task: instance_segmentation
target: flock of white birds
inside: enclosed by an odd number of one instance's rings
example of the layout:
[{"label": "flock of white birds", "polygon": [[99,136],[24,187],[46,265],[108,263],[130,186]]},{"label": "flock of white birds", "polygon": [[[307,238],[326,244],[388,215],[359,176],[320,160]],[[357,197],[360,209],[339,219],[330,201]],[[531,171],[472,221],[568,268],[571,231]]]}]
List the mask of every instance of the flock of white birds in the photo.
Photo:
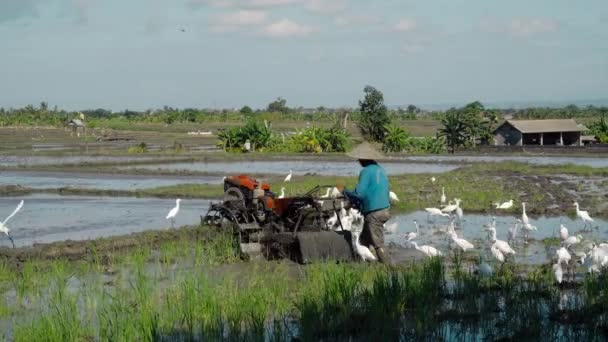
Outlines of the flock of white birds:
[{"label": "flock of white birds", "polygon": [[[552,268],[557,282],[562,283],[564,279],[564,274],[571,274],[574,281],[574,269],[576,265],[586,266],[589,272],[597,272],[608,267],[608,243],[602,243],[598,245],[593,242],[584,243],[583,235],[570,235],[566,226],[560,224],[559,234],[561,242],[560,248],[556,250],[553,260]],[[516,252],[509,243],[515,244],[519,229],[523,230],[525,242],[529,240],[529,234],[537,229],[531,222],[526,212],[526,203],[522,202],[522,217],[517,219],[515,225],[508,229],[508,241],[497,239],[496,220],[494,216],[491,222],[482,227],[488,234],[485,251],[501,264],[507,261],[510,256],[514,256]],[[451,240],[451,248],[461,252],[474,249],[474,244],[458,236],[454,222],[462,220],[463,216],[460,199],[456,198],[446,204],[447,199],[444,188],[442,186],[440,200],[441,208],[425,208],[428,222],[435,217],[448,217],[449,221],[444,232]],[[442,252],[430,245],[418,246],[415,240],[420,230],[418,223],[414,221],[416,231],[402,235],[405,247],[414,248],[429,257],[442,256]],[[583,223],[582,231],[590,230],[594,221],[587,211],[580,210],[579,204],[575,201],[573,205],[576,211],[576,215]],[[485,260],[483,251],[480,255],[480,261],[477,268],[481,275],[489,275],[493,273],[493,269]],[[503,203],[494,203],[495,210],[510,210],[514,205],[514,201],[510,200]],[[435,183],[436,179],[433,177],[430,182]],[[576,246],[580,246],[578,250],[572,250]]]},{"label": "flock of white birds", "polygon": [[[557,282],[562,283],[565,274],[574,276],[575,263],[587,267],[588,272],[597,272],[608,267],[608,243],[601,243],[597,245],[592,242],[585,244],[581,250],[573,251],[573,246],[583,245],[584,240],[581,234],[570,235],[567,227],[561,224],[559,231],[559,236],[561,240],[561,247],[556,251],[552,267]],[[526,211],[526,202],[521,202],[522,213],[516,224],[508,229],[508,241],[497,239],[496,220],[494,216],[491,222],[482,227],[488,234],[486,246],[493,258],[500,263],[506,262],[509,256],[514,256],[517,252],[510,246],[509,242],[515,242],[520,228],[524,233],[524,241],[529,240],[529,234],[538,229],[531,223]],[[464,252],[475,249],[474,244],[457,235],[455,221],[461,222],[464,215],[461,206],[461,199],[456,198],[446,203],[447,199],[444,187],[441,187],[440,208],[425,208],[428,222],[434,217],[448,217],[449,221],[444,232],[451,241],[450,245],[455,251]],[[360,244],[359,237],[363,230],[364,216],[355,208],[346,209],[343,207],[326,221],[329,229],[351,231],[353,238],[353,248],[364,261],[375,261],[376,257],[367,247]],[[430,245],[419,246],[416,240],[420,233],[420,226],[414,219],[415,231],[401,235],[404,242],[404,247],[416,249],[429,257],[438,257],[443,255],[441,251]],[[24,204],[23,199],[11,214],[0,223],[0,233],[4,233],[15,247],[14,242],[7,225],[8,221],[20,211]],[[577,217],[584,222],[583,230],[590,229],[594,221],[587,211],[580,210],[579,203],[573,202]],[[492,267],[484,260],[484,253],[480,253],[479,273],[483,275],[490,275],[493,271]],[[173,227],[175,218],[179,211],[181,199],[176,199],[176,206],[172,208],[166,217]],[[342,195],[338,187],[329,188],[321,198],[336,198]],[[511,209],[514,205],[514,201],[510,200],[503,203],[495,203],[495,209],[500,210]],[[394,222],[384,225],[386,234],[395,234],[398,229],[398,224]],[[400,200],[392,190],[389,196],[392,204]],[[291,182],[294,173],[290,170],[289,174],[285,177],[284,182]],[[282,186],[279,198],[285,198],[285,188]],[[437,178],[432,177],[430,182],[435,183]],[[321,206],[324,200],[319,200]]]}]

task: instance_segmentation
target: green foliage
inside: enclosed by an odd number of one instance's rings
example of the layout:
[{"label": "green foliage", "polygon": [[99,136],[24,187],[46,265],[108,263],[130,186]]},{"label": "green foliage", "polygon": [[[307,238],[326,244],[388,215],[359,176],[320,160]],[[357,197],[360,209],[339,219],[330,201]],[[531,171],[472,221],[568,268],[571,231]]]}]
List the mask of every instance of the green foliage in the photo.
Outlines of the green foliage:
[{"label": "green foliage", "polygon": [[242,114],[252,114],[253,112],[252,108],[246,105],[244,106],[238,111]]},{"label": "green foliage", "polygon": [[134,146],[129,147],[128,149],[128,153],[135,154],[139,154],[146,153],[148,148],[146,143],[144,142],[142,142]]},{"label": "green foliage", "polygon": [[385,134],[382,147],[383,151],[388,152],[400,152],[404,150],[407,146],[409,142],[410,138],[407,132],[403,129],[393,124],[385,125]]},{"label": "green foliage", "polygon": [[267,108],[268,112],[277,112],[282,113],[284,114],[289,112],[290,108],[286,106],[286,101],[284,98],[280,97],[274,101],[270,103],[269,103]]},{"label": "green foliage", "polygon": [[444,138],[449,151],[454,154],[455,149],[466,146],[469,138],[466,121],[461,118],[460,114],[456,111],[449,111],[441,121],[442,126],[439,130],[438,137]]},{"label": "green foliage", "polygon": [[350,145],[350,137],[346,131],[335,127],[329,129],[312,127],[310,128],[300,130],[286,141],[287,149],[292,152],[309,153],[336,152],[345,152]]},{"label": "green foliage", "polygon": [[606,120],[606,115],[602,115],[599,120],[596,121],[589,125],[589,129],[592,134],[594,135],[598,142],[604,144],[608,144],[608,123]]},{"label": "green foliage", "polygon": [[374,141],[382,141],[385,135],[385,127],[390,123],[390,119],[388,115],[387,107],[385,106],[382,92],[369,85],[364,88],[365,98],[359,101],[359,127],[367,139]]},{"label": "green foliage", "polygon": [[274,151],[308,153],[337,152],[345,152],[350,146],[350,136],[346,131],[338,127],[326,128],[311,127],[297,131],[295,135],[286,138],[281,136],[271,129],[270,124],[265,123],[261,125],[258,121],[252,120],[242,127],[237,127],[222,131],[218,135],[218,141],[217,145],[223,148],[227,151],[243,151],[243,147],[246,141],[250,141],[252,150],[263,151]]},{"label": "green foliage", "polygon": [[246,141],[250,142],[252,151],[263,151],[272,147],[278,142],[278,138],[272,130],[269,123],[265,122],[263,124],[256,120],[249,120],[245,126],[232,128],[222,131],[218,135],[218,141],[217,145],[227,151],[243,151]]}]

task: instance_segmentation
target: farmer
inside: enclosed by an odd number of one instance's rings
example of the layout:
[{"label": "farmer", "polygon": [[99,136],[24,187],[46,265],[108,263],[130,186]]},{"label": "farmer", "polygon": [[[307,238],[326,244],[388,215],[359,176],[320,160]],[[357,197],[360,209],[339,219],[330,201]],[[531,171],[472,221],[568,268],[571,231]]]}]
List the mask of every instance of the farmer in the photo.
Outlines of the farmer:
[{"label": "farmer", "polygon": [[358,183],[353,191],[344,190],[344,195],[359,205],[361,211],[364,216],[364,226],[360,238],[360,243],[370,248],[374,248],[379,261],[383,263],[389,263],[388,257],[383,249],[384,245],[384,225],[390,218],[389,182],[385,170],[375,161],[383,157],[381,153],[377,151],[368,143],[364,142],[355,148],[347,155],[358,160],[360,164],[363,168],[359,175]]}]

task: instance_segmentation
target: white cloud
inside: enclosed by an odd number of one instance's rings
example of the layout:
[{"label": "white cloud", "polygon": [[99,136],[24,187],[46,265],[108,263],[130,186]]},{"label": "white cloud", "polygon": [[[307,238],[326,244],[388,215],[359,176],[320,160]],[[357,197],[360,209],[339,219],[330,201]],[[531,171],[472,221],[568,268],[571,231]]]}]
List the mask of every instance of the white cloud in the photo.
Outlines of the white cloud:
[{"label": "white cloud", "polygon": [[212,31],[217,32],[229,32],[236,31],[244,27],[259,26],[263,25],[266,21],[266,13],[258,10],[241,10],[235,12],[223,14],[217,17],[213,22],[212,27]]},{"label": "white cloud", "polygon": [[267,8],[276,7],[294,4],[302,2],[304,0],[189,0],[187,4],[190,7],[195,9],[207,6],[218,8]]},{"label": "white cloud", "polygon": [[302,1],[300,0],[245,0],[240,2],[241,5],[245,7],[263,8],[276,7],[294,4]]},{"label": "white cloud", "polygon": [[375,24],[380,22],[380,17],[372,15],[358,15],[347,14],[343,15],[339,15],[334,18],[334,23],[339,26],[358,25],[368,25]]},{"label": "white cloud", "polygon": [[544,34],[556,32],[559,30],[559,23],[556,19],[544,17],[518,17],[507,19],[508,20],[494,17],[483,17],[479,23],[479,27],[482,31],[492,33],[506,33],[515,36],[525,37],[540,34]]},{"label": "white cloud", "polygon": [[346,0],[308,0],[305,5],[307,9],[313,12],[323,14],[333,14],[341,12],[346,9]]},{"label": "white cloud", "polygon": [[307,36],[315,30],[312,27],[304,25],[299,24],[288,19],[282,19],[266,26],[262,29],[261,33],[266,36],[274,38],[281,38],[298,37]]},{"label": "white cloud", "polygon": [[401,18],[398,23],[393,26],[393,30],[399,32],[410,32],[416,29],[417,27],[417,23],[415,19],[407,18]]},{"label": "white cloud", "polygon": [[557,20],[550,18],[514,18],[510,21],[509,26],[509,32],[516,35],[520,35],[527,36],[535,34],[549,33],[556,32],[559,28],[559,23]]}]

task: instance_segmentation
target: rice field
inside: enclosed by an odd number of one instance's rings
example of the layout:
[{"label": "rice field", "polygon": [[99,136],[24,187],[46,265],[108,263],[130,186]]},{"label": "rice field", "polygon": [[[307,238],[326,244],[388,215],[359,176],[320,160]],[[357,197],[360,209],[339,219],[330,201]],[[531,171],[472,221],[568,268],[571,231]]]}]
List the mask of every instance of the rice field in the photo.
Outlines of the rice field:
[{"label": "rice field", "polygon": [[222,340],[232,341],[439,340],[495,340],[499,339],[552,340],[605,340],[608,336],[608,274],[587,275],[581,283],[558,286],[554,281],[551,269],[545,266],[522,269],[508,263],[488,277],[476,273],[476,264],[467,264],[459,258],[433,259],[395,266],[355,263],[322,263],[303,266],[287,262],[241,261],[235,253],[231,237],[200,227],[194,229],[197,234],[156,244],[151,243],[121,252],[109,253],[90,248],[84,261],[31,259],[16,263],[6,259],[0,263],[0,324],[3,340],[26,341],[197,341]]}]

